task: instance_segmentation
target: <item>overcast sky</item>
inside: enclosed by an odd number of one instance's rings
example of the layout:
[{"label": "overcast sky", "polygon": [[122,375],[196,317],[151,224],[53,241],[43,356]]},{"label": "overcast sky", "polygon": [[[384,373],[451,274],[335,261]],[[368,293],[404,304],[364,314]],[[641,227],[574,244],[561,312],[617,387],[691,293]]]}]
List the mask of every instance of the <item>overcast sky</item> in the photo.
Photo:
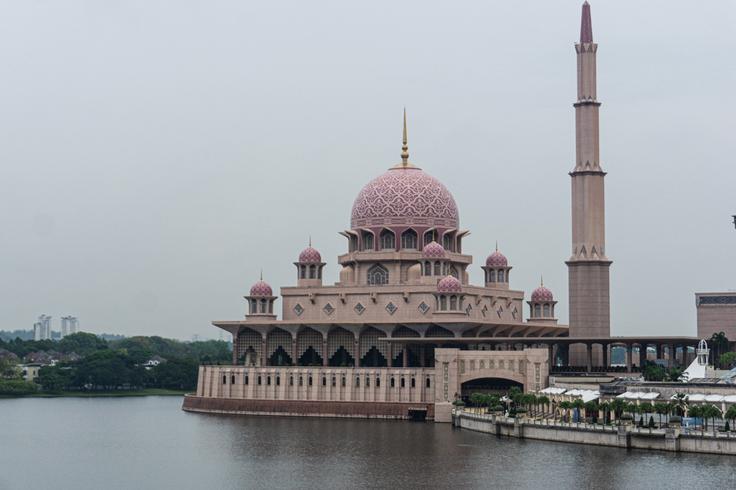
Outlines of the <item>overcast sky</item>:
[{"label": "overcast sky", "polygon": [[[482,284],[481,265],[497,240],[513,266],[511,287],[531,292],[541,277],[557,296],[560,322],[568,322],[566,260],[570,254],[570,171],[574,164],[575,41],[579,35],[580,1],[387,2],[296,2],[192,1],[5,0],[0,3],[0,305],[0,329],[31,328],[38,314],[52,314],[55,331],[61,315],[77,315],[84,331],[181,337],[219,337],[210,320],[241,319],[247,307],[242,297],[260,274],[274,287],[295,284],[294,261],[310,235],[327,262],[326,281],[337,280],[336,256],[347,248],[338,232],[348,227],[352,201],[365,183],[399,161],[402,106],[408,107],[410,159],[448,186],[459,206],[462,227],[472,230],[464,249],[475,257],[470,280]],[[597,42],[602,164],[607,173],[607,252],[612,261],[612,334],[695,335],[694,292],[736,289],[736,231],[729,220],[736,211],[736,139],[734,132],[736,72],[736,1],[600,0],[592,2],[594,38]]]}]

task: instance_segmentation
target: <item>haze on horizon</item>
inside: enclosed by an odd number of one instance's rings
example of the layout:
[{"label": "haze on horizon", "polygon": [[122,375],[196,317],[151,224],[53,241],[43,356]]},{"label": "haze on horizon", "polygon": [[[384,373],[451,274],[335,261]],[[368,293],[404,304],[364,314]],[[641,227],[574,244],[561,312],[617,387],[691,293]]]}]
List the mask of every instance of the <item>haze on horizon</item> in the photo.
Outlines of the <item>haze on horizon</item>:
[{"label": "haze on horizon", "polygon": [[[462,227],[472,230],[463,251],[474,256],[470,281],[482,283],[480,266],[497,241],[513,267],[511,287],[531,292],[541,277],[555,294],[561,323],[567,323],[567,259],[570,254],[570,171],[574,164],[575,52],[582,1],[473,2],[460,8],[441,2],[375,2],[358,6],[339,2],[135,1],[121,2],[68,1],[0,2],[0,54],[4,68],[0,83],[0,218],[4,227],[0,239],[0,329],[30,329],[38,314],[51,314],[57,331],[61,315],[76,314],[84,331],[190,338],[194,334],[214,338],[220,334],[210,320],[243,318],[246,292],[261,272],[273,287],[295,284],[294,261],[310,236],[326,261],[326,283],[338,280],[336,257],[348,247],[338,232],[348,227],[351,203],[363,185],[399,160],[402,107],[408,107],[410,159],[447,185],[458,203]],[[733,120],[735,98],[736,2],[595,1],[591,3],[598,54],[598,94],[601,101],[601,162],[607,175],[607,255],[614,261],[611,271],[612,334],[695,335],[694,292],[735,289],[736,233],[729,216],[736,213]]]}]

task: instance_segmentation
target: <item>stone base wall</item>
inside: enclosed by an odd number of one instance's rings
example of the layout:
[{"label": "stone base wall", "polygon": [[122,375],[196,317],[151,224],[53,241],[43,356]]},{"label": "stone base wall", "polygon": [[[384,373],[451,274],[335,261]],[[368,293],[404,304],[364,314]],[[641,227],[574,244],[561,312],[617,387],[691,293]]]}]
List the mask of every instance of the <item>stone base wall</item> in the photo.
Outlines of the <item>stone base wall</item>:
[{"label": "stone base wall", "polygon": [[710,453],[728,455],[736,455],[736,437],[721,437],[685,435],[674,429],[660,430],[640,430],[630,427],[609,428],[605,430],[582,426],[578,427],[574,425],[568,426],[527,423],[523,420],[459,412],[452,416],[454,425],[465,429],[502,436],[558,442],[574,443],[616,447],[681,452]]},{"label": "stone base wall", "polygon": [[224,398],[213,398],[188,395],[184,397],[183,411],[224,414],[255,415],[300,416],[400,419],[411,419],[410,411],[421,411],[426,410],[426,420],[434,420],[434,407],[433,403],[353,402],[327,401],[238,399]]}]

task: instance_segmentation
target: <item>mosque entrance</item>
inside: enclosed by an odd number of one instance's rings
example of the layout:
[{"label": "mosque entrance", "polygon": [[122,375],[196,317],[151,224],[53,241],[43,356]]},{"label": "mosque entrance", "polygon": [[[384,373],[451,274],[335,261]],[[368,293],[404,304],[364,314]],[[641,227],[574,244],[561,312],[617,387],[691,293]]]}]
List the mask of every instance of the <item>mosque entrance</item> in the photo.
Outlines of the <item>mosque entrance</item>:
[{"label": "mosque entrance", "polygon": [[461,395],[463,399],[467,399],[472,393],[493,394],[504,394],[509,391],[513,386],[523,390],[523,384],[509,379],[501,378],[477,378],[461,384]]}]

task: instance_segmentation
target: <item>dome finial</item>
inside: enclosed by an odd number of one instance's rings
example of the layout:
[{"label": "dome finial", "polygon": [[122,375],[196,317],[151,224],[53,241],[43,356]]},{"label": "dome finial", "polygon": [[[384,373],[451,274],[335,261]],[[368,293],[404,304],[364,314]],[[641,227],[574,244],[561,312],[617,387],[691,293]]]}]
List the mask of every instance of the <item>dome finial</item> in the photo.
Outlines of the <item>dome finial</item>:
[{"label": "dome finial", "polygon": [[401,157],[403,166],[408,166],[409,162],[408,161],[409,155],[408,150],[407,127],[406,110],[404,107],[403,116],[403,140]]},{"label": "dome finial", "polygon": [[262,282],[263,278],[263,269],[261,269],[260,272],[260,279]]},{"label": "dome finial", "polygon": [[498,249],[498,242],[496,239],[495,246],[495,250],[497,253]]},{"label": "dome finial", "polygon": [[311,234],[309,235],[309,239],[308,243],[309,247],[312,247],[312,243]]},{"label": "dome finial", "polygon": [[540,278],[540,286],[542,286],[543,288],[544,284],[543,279],[543,275],[541,275]]}]

